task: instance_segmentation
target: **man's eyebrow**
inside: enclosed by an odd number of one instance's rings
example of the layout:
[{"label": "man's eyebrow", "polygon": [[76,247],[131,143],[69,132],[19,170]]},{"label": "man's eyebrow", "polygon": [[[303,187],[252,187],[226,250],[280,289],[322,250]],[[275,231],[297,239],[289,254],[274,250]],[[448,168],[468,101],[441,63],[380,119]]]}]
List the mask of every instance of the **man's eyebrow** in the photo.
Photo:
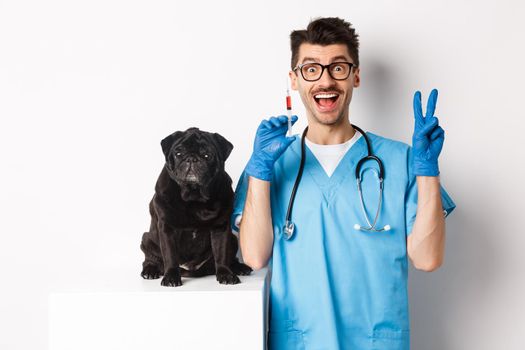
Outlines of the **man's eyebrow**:
[{"label": "man's eyebrow", "polygon": [[320,61],[316,58],[308,57],[304,57],[301,62],[303,63],[307,61],[315,62],[319,62]]},{"label": "man's eyebrow", "polygon": [[[348,58],[347,57],[343,55],[338,55],[340,56],[333,57],[331,60],[331,62],[341,61],[341,60],[345,62],[349,62]],[[301,62],[301,63],[310,62],[315,62],[319,63],[319,59],[318,58],[308,57],[304,57]]]},{"label": "man's eyebrow", "polygon": [[345,62],[349,62],[348,58],[343,55],[338,55],[340,56],[333,57],[331,62],[333,62],[343,60]]}]

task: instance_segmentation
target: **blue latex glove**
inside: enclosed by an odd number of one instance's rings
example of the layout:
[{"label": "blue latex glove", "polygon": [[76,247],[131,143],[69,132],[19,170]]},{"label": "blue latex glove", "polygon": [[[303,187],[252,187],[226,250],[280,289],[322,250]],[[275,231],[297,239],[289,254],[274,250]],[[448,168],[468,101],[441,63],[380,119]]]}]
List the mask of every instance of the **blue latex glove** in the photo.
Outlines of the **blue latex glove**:
[{"label": "blue latex glove", "polygon": [[421,102],[421,91],[415,93],[413,102],[415,121],[415,125],[412,143],[413,149],[413,162],[412,166],[413,172],[416,176],[439,176],[438,157],[443,147],[444,139],[444,130],[438,124],[438,118],[434,116],[435,109],[438,93],[437,89],[433,89],[429,97],[425,116],[423,117]]},{"label": "blue latex glove", "polygon": [[[257,130],[252,155],[244,171],[250,176],[267,181],[271,181],[273,172],[273,167],[275,162],[287,148],[295,139],[294,137],[286,137],[288,120],[287,116],[282,115],[277,117],[272,117],[268,120],[263,120],[260,124]],[[297,116],[293,115],[291,119],[293,125],[298,120]]]}]

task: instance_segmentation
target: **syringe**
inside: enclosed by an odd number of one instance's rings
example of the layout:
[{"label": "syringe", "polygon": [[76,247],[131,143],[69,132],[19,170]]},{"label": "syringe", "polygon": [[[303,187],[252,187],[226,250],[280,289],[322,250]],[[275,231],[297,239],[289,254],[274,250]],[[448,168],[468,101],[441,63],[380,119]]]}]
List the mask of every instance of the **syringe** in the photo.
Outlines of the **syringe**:
[{"label": "syringe", "polygon": [[288,136],[291,137],[292,135],[292,125],[291,120],[292,112],[291,97],[289,91],[288,85],[288,81],[287,80],[286,99],[286,104],[288,123]]}]

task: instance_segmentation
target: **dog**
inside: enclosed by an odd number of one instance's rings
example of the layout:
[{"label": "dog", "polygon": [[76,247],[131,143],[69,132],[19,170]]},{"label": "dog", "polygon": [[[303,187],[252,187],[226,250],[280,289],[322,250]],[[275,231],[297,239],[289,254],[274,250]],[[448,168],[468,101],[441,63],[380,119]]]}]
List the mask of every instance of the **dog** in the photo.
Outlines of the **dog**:
[{"label": "dog", "polygon": [[144,232],[140,247],[145,255],[141,276],[145,279],[158,279],[163,274],[161,286],[182,286],[181,277],[197,277],[215,274],[218,282],[222,284],[238,284],[240,280],[237,275],[248,275],[253,271],[250,267],[238,261],[236,255],[238,248],[237,237],[231,232],[230,219],[233,208],[233,199],[232,180],[224,169],[224,164],[234,146],[220,134],[202,131],[197,128],[190,128],[185,131],[177,131],[162,140],[161,145],[165,158],[165,164],[156,182],[155,193],[149,205],[151,220],[149,232]]}]

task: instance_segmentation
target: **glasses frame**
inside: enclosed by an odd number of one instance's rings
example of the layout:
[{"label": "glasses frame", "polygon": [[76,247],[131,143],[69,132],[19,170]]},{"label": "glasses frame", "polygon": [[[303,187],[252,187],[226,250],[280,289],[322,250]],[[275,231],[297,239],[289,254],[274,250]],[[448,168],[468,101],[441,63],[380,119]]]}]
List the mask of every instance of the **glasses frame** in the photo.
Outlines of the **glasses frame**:
[{"label": "glasses frame", "polygon": [[[348,79],[348,78],[352,72],[352,68],[357,67],[354,63],[342,61],[337,61],[326,65],[320,64],[322,63],[312,62],[304,63],[296,66],[293,70],[295,73],[298,69],[300,71],[302,78],[306,81],[312,82],[317,81],[321,78],[323,74],[325,69],[327,69],[329,76],[334,80],[340,81]],[[344,78],[337,78],[333,77],[329,67],[337,64],[346,64],[350,67],[348,75]],[[306,79],[303,73],[302,68],[307,65],[311,65],[313,64],[321,67],[321,72],[318,78],[316,79]]]}]

